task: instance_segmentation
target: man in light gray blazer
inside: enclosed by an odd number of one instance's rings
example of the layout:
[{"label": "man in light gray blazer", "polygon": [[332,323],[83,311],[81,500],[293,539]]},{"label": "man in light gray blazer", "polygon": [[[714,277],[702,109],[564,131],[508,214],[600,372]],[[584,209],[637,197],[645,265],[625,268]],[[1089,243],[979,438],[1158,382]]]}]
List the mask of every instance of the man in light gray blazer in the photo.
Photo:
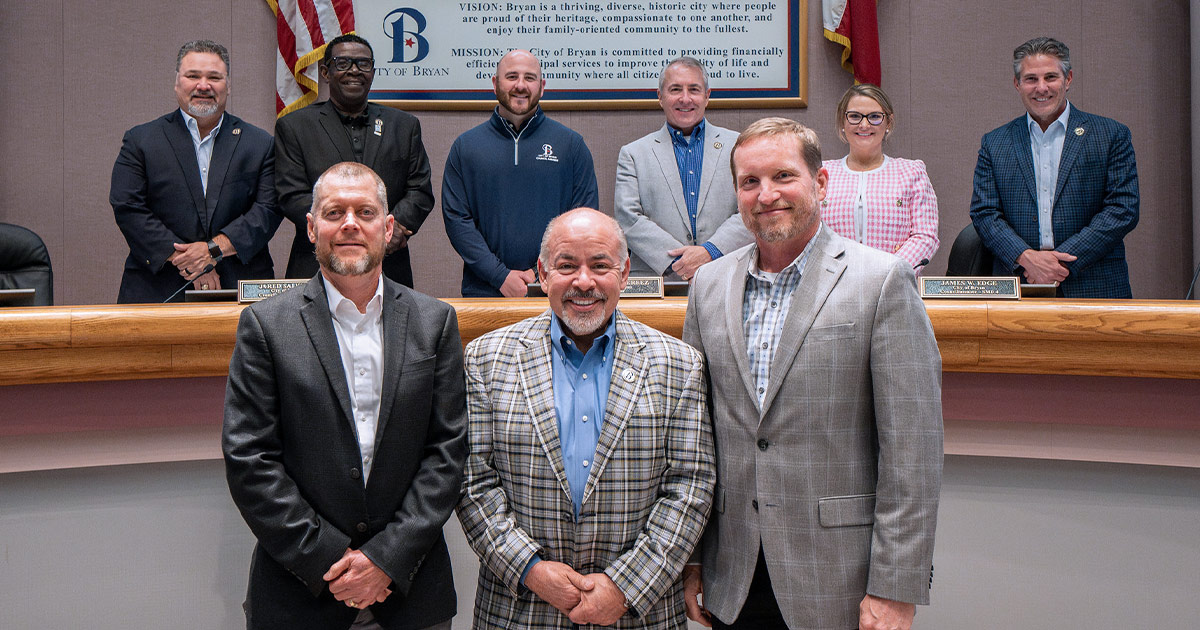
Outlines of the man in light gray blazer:
[{"label": "man in light gray blazer", "polygon": [[615,307],[628,275],[626,245],[613,218],[591,209],[577,209],[555,218],[546,229],[537,266],[550,303],[550,311],[484,335],[467,345],[466,366],[469,453],[458,517],[480,561],[473,625],[475,629],[569,630],[588,624],[626,629],[686,630],[681,571],[701,536],[711,504],[715,473],[701,356],[685,343],[625,317]]},{"label": "man in light gray blazer", "polygon": [[701,62],[689,57],[682,57],[668,63],[659,78],[659,102],[667,118],[662,128],[622,147],[618,160],[615,188],[615,217],[626,234],[632,255],[632,276],[663,275],[671,279],[690,280],[699,266],[751,242],[752,238],[738,217],[732,179],[728,174],[729,154],[738,133],[706,122],[705,111],[710,95],[707,73]]},{"label": "man in light gray blazer", "polygon": [[689,617],[718,628],[790,629],[910,628],[917,604],[928,604],[942,463],[941,363],[934,335],[909,266],[897,257],[846,240],[820,224],[819,207],[827,181],[815,132],[789,120],[771,117],[752,124],[739,137],[732,156],[740,213],[756,242],[702,268],[694,281],[685,321],[684,338],[706,356],[718,467],[714,509],[699,552],[684,573]]}]

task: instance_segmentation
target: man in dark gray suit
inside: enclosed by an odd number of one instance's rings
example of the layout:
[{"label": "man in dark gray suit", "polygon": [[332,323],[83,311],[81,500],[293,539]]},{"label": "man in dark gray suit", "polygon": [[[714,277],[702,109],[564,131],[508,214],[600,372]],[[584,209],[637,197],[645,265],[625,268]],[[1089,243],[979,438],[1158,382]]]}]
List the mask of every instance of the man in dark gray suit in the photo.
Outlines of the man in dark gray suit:
[{"label": "man in dark gray suit", "polygon": [[751,124],[738,138],[731,157],[741,216],[756,242],[700,268],[692,286],[683,337],[706,355],[719,475],[713,513],[703,539],[699,565],[685,569],[686,604],[690,618],[722,629],[909,629],[918,604],[928,603],[942,460],[939,352],[910,267],[901,259],[840,237],[820,222],[819,204],[827,185],[816,134],[796,122],[772,117]]},{"label": "man in dark gray suit", "polygon": [[317,180],[306,232],[320,262],[320,272],[305,286],[248,307],[241,314],[226,395],[223,447],[230,493],[258,542],[251,565],[246,606],[248,628],[329,629],[448,629],[456,608],[452,571],[442,528],[458,499],[466,450],[466,421],[462,350],[454,309],[382,277],[381,260],[396,223],[387,210],[384,183],[372,170],[356,162],[334,165]]},{"label": "man in dark gray suit", "polygon": [[411,288],[413,281],[407,241],[420,227],[434,206],[429,161],[423,144],[419,120],[407,112],[367,102],[375,71],[373,52],[367,40],[350,33],[336,38],[327,45],[319,71],[328,84],[330,99],[298,110],[279,119],[275,128],[275,180],[281,213],[297,226],[286,271],[287,278],[308,278],[318,270],[312,244],[305,233],[313,182],[333,164],[347,160],[365,164],[377,173],[387,185],[387,208],[395,218],[396,228],[387,246],[383,264],[384,276]]}]

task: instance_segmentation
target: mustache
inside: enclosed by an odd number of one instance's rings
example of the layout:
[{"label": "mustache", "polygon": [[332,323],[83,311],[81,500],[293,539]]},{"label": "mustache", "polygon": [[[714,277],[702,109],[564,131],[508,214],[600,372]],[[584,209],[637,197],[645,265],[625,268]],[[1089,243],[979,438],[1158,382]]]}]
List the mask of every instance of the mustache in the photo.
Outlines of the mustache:
[{"label": "mustache", "polygon": [[594,299],[602,301],[607,301],[607,296],[598,290],[586,291],[575,289],[569,289],[563,294],[562,299]]}]

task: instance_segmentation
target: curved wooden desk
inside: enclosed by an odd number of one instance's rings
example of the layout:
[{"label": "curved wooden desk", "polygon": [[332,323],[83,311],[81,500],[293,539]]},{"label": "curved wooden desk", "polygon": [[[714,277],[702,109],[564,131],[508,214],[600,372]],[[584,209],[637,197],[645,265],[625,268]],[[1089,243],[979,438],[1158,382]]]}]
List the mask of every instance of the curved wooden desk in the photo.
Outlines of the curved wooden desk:
[{"label": "curved wooden desk", "polygon": [[[943,358],[946,453],[1200,466],[1200,309],[1200,302],[1034,300],[1016,302],[943,300],[926,303]],[[234,344],[240,305],[187,304],[167,306],[94,306],[0,309],[0,413],[0,471],[220,457],[217,448],[225,376]],[[546,299],[446,299],[457,309],[464,343],[490,330],[544,311]],[[681,335],[686,299],[669,298],[661,300],[624,300],[622,310],[628,315],[675,336]]]}]

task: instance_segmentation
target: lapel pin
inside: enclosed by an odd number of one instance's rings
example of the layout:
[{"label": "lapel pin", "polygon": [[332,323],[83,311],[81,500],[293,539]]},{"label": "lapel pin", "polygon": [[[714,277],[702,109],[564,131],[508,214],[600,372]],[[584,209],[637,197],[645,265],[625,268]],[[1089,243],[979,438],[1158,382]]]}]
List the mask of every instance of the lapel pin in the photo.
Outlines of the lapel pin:
[{"label": "lapel pin", "polygon": [[231,131],[232,135],[240,135],[241,131],[241,129],[239,128],[235,128]]},{"label": "lapel pin", "polygon": [[377,137],[382,135],[383,121],[380,119],[376,119],[374,123],[374,133]]},{"label": "lapel pin", "polygon": [[723,144],[718,141],[713,143],[713,147],[718,150],[722,148]]},{"label": "lapel pin", "polygon": [[1075,135],[1079,136],[1083,136],[1085,133],[1085,129],[1082,127],[1076,127],[1074,131]]},{"label": "lapel pin", "polygon": [[635,379],[635,375],[632,369],[627,368],[623,370],[621,375],[623,379],[627,382],[633,382]]}]

